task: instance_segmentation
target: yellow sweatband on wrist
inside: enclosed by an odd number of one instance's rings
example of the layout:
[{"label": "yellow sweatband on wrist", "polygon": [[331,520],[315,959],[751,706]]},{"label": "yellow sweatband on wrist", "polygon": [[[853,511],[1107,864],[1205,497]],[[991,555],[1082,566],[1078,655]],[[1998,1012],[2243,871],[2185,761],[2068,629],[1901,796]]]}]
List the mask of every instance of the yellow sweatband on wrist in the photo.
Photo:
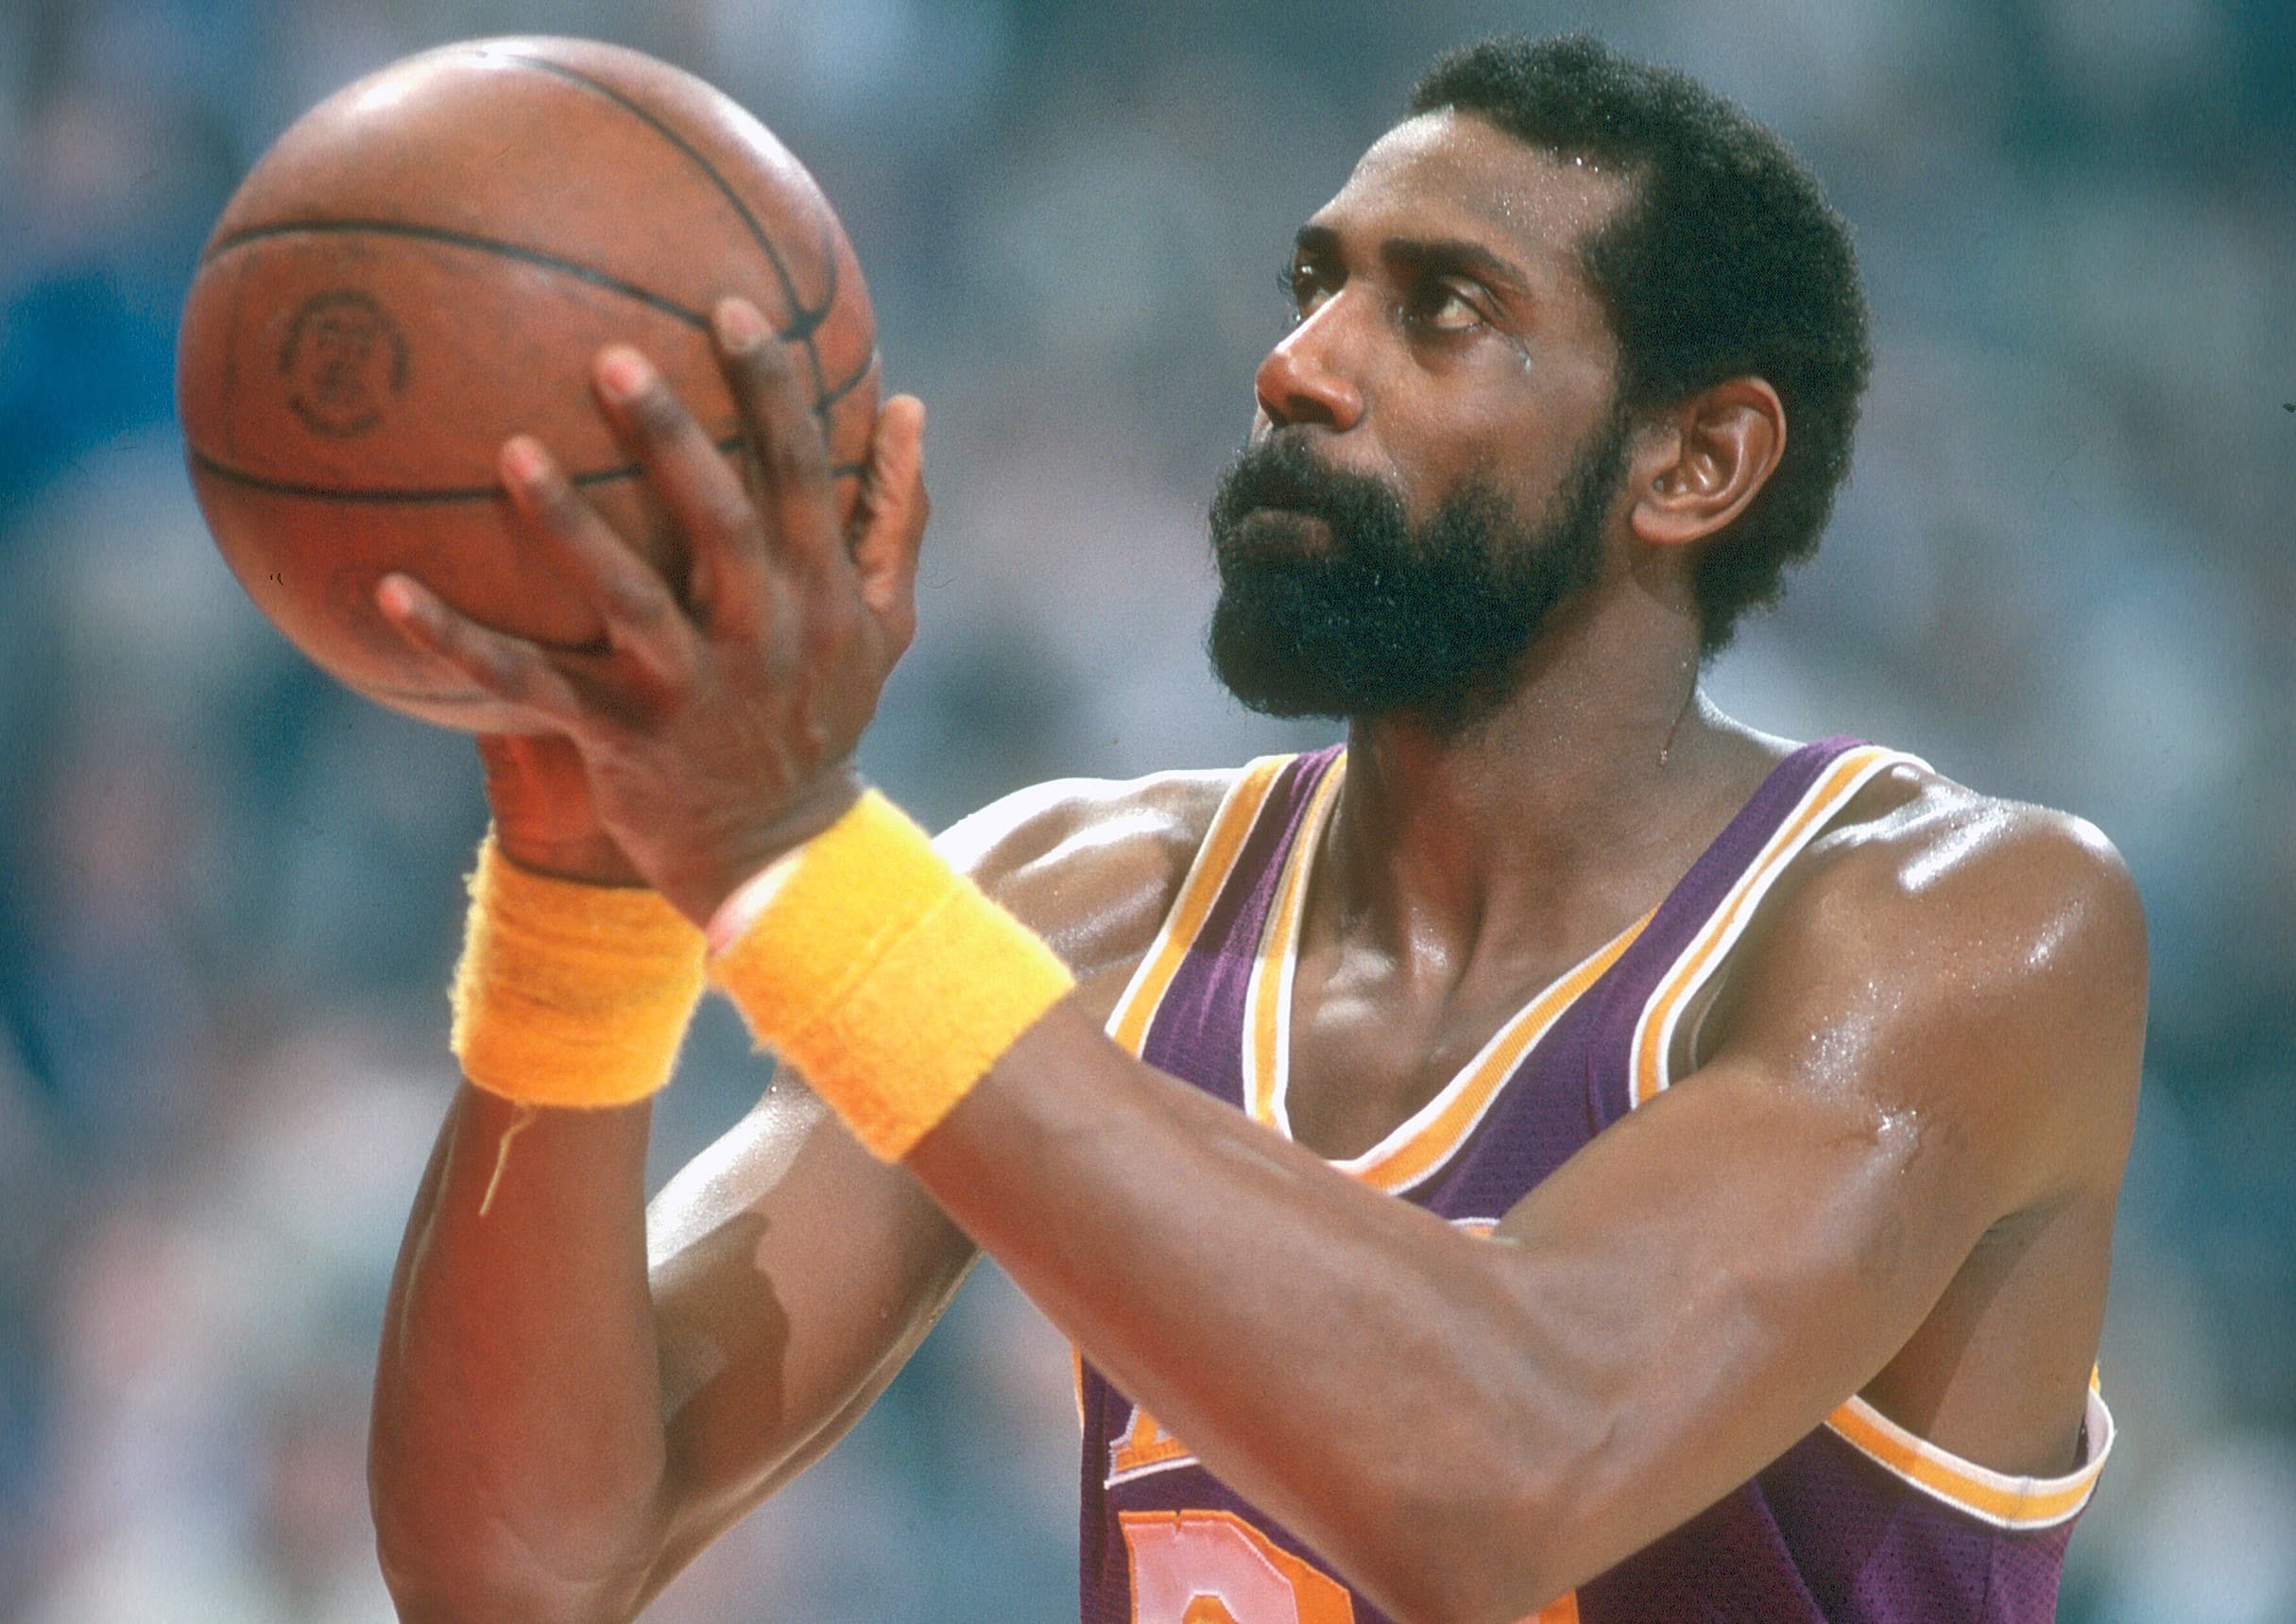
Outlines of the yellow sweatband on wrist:
[{"label": "yellow sweatband on wrist", "polygon": [[1043,942],[942,860],[922,829],[873,790],[794,856],[745,930],[712,960],[711,975],[743,1014],[758,1042],[795,1068],[874,1155],[898,1161],[953,1108],[1014,1041],[1075,984],[1070,972]]},{"label": "yellow sweatband on wrist", "polygon": [[523,871],[501,856],[489,834],[470,881],[471,897],[464,950],[453,983],[453,1050],[471,1084],[503,1098],[535,1105],[608,1107],[645,1099],[664,1086],[705,983],[702,932],[652,890],[591,885]]}]

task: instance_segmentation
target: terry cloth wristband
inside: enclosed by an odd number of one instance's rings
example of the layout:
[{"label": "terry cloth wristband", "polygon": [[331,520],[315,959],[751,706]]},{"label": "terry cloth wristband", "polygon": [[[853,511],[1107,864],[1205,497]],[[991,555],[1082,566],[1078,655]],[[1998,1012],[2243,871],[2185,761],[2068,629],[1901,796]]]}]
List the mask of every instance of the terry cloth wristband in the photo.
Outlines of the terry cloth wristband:
[{"label": "terry cloth wristband", "polygon": [[645,1099],[665,1086],[704,984],[704,943],[701,932],[651,890],[587,884],[531,873],[503,858],[489,833],[470,881],[471,902],[464,950],[454,980],[452,1048],[471,1084],[498,1096],[533,1105],[608,1107]]},{"label": "terry cloth wristband", "polygon": [[758,1042],[795,1068],[876,1157],[896,1162],[942,1120],[1025,1030],[1073,987],[1073,977],[1044,943],[939,857],[923,831],[880,794],[870,790],[832,826],[738,890],[712,922],[712,977],[743,1014]]}]

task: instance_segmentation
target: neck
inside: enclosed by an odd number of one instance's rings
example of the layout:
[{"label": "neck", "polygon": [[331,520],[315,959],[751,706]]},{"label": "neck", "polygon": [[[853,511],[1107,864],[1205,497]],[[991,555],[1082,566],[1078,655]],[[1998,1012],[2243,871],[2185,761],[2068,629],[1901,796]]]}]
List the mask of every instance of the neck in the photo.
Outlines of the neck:
[{"label": "neck", "polygon": [[1696,641],[1679,626],[1629,625],[1598,611],[1546,629],[1513,692],[1491,712],[1453,735],[1401,716],[1352,722],[1348,768],[1326,846],[1325,925],[1455,977],[1484,949],[1543,950],[1610,934],[1657,899],[1750,794],[1777,753],[1713,709],[1698,691]]}]

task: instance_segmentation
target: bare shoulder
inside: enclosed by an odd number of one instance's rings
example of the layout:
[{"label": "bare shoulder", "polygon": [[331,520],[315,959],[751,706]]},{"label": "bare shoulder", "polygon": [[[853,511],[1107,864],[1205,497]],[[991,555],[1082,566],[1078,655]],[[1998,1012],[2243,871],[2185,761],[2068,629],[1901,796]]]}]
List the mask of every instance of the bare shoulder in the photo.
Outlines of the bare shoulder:
[{"label": "bare shoulder", "polygon": [[1956,946],[1962,956],[1996,957],[2047,980],[2112,968],[2143,976],[2146,925],[2134,881],[2119,854],[2097,826],[2072,813],[1979,793],[1932,771],[1908,763],[1894,766],[1861,792],[1802,863],[1796,913],[1802,924],[1841,941],[1842,934],[1908,935],[1912,946]]},{"label": "bare shoulder", "polygon": [[1760,1045],[1786,1063],[1823,1072],[1828,1057],[1860,1056],[1852,1070],[1882,1095],[1876,1106],[1948,1112],[2013,1156],[2024,1146],[2034,1159],[2002,1173],[2029,1194],[2117,1178],[2133,1122],[2141,1059],[2148,976],[2144,911],[2126,863],[2096,826],[2066,812],[1981,794],[1928,770],[1906,764],[1879,776],[1795,864],[1738,955],[1716,1014],[1727,1016],[1722,1042]]},{"label": "bare shoulder", "polygon": [[1072,778],[1043,783],[1004,797],[950,828],[936,841],[944,856],[971,875],[985,891],[1047,939],[1083,981],[1130,968],[1156,935],[1239,769],[1161,773],[1128,780]]}]

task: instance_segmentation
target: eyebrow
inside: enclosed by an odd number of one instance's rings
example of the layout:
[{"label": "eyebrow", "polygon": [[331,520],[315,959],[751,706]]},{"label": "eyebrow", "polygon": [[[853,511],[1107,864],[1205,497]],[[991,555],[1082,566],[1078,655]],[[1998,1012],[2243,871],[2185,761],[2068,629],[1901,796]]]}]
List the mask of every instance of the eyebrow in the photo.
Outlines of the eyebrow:
[{"label": "eyebrow", "polygon": [[[1392,265],[1420,275],[1468,274],[1494,285],[1497,290],[1527,297],[1531,284],[1517,265],[1472,240],[1453,238],[1429,239],[1391,237],[1380,244],[1380,256]],[[1310,223],[1295,232],[1295,252],[1311,257],[1337,257],[1341,246],[1339,232],[1328,227]]]}]

